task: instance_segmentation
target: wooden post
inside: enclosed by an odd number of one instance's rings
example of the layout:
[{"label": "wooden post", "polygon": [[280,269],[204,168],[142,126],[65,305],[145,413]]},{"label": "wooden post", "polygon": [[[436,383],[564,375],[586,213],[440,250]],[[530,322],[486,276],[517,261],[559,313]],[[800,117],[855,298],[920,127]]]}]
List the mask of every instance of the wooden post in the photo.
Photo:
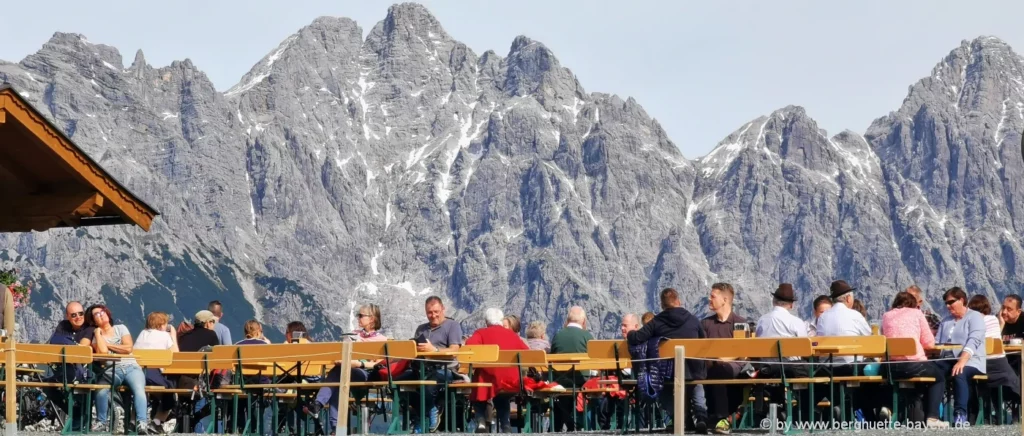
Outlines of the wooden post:
[{"label": "wooden post", "polygon": [[17,434],[17,425],[16,420],[17,416],[16,387],[15,339],[15,328],[14,301],[12,292],[8,289],[4,289],[4,303],[3,307],[4,321],[3,326],[7,333],[6,343],[4,347],[5,355],[5,392],[6,408],[5,435],[12,436]]},{"label": "wooden post", "polygon": [[673,434],[678,435],[682,435],[685,427],[685,403],[686,399],[685,394],[685,346],[675,346],[675,353],[674,398],[675,405],[673,421],[674,430]]},{"label": "wooden post", "polygon": [[340,378],[339,397],[337,426],[335,435],[344,436],[348,435],[349,425],[349,401],[351,377],[351,366],[353,342],[349,341],[342,342],[342,355],[340,369]]}]

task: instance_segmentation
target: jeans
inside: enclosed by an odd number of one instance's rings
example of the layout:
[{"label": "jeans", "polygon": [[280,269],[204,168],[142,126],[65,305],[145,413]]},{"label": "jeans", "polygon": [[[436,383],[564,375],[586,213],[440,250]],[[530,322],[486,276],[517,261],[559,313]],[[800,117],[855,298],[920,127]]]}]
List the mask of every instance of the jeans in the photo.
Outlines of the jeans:
[{"label": "jeans", "polygon": [[[133,364],[125,365],[117,364],[115,366],[106,368],[105,375],[113,379],[113,387],[127,385],[131,390],[137,423],[144,423],[147,419],[147,399],[145,391],[145,374],[140,366]],[[103,389],[96,392],[96,408],[98,422],[107,423],[110,398],[110,389]]]},{"label": "jeans", "polygon": [[[425,403],[420,405],[420,392],[409,392],[410,404],[417,406],[416,413],[412,415],[412,422],[419,425],[420,411],[424,411],[426,417],[429,421],[430,415],[430,410],[435,407],[436,399],[447,380],[449,384],[453,379],[452,373],[446,368],[428,367],[425,371],[425,380],[434,380],[438,384],[431,386],[425,386]],[[396,381],[420,380],[420,368],[415,364],[410,366],[409,370],[392,379]]]},{"label": "jeans", "polygon": [[965,366],[962,372],[956,376],[950,376],[952,369],[956,362],[952,360],[946,361],[939,361],[935,362],[947,379],[952,378],[954,394],[954,416],[961,414],[966,416],[968,411],[968,403],[971,396],[969,387],[973,377],[983,373],[975,367]]},{"label": "jeans", "polygon": [[[689,401],[689,406],[686,410],[690,413],[693,421],[701,421],[706,423],[707,419],[707,404],[704,385],[685,385],[686,397]],[[675,383],[671,380],[667,380],[659,397],[662,409],[666,411],[667,416],[677,419],[674,415],[675,411],[674,394],[674,389]]]},{"label": "jeans", "polygon": [[[511,428],[510,415],[511,404],[510,403],[511,397],[505,395],[501,396],[497,396],[492,399],[496,415],[498,432],[505,433],[509,433]],[[488,421],[487,410],[487,402],[480,402],[474,401],[475,417],[478,423],[483,423],[486,425]]]},{"label": "jeans", "polygon": [[[329,406],[329,421],[330,429],[333,430],[337,425],[338,415],[339,389],[334,387],[319,388],[315,401],[322,406]],[[365,370],[358,368],[352,368],[350,382],[365,382],[369,380],[369,373]],[[337,365],[327,373],[324,383],[335,383],[340,381],[341,367]],[[356,397],[360,396],[358,390],[362,391],[365,395],[365,388],[351,388]]]},{"label": "jeans", "polygon": [[888,364],[895,379],[901,379],[919,377],[933,377],[937,381],[927,386],[925,414],[927,418],[940,418],[939,407],[943,399],[945,391],[946,372],[936,364],[940,362],[919,361],[918,362],[908,361]]}]

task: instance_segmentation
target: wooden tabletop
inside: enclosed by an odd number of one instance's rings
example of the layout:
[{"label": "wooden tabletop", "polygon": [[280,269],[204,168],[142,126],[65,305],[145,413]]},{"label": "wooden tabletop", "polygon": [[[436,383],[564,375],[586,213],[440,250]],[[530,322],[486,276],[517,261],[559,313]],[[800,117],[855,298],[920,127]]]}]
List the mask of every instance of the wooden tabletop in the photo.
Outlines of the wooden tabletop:
[{"label": "wooden tabletop", "polygon": [[835,354],[844,351],[855,350],[861,348],[861,345],[849,344],[851,345],[818,345],[812,346],[812,350],[817,354]]},{"label": "wooden tabletop", "polygon": [[417,357],[434,358],[445,359],[443,358],[453,359],[459,356],[466,356],[474,354],[470,351],[440,351],[436,352],[417,352]]},{"label": "wooden tabletop", "polygon": [[546,356],[549,363],[578,363],[588,361],[591,359],[587,353],[567,353],[563,354],[550,354]]},{"label": "wooden tabletop", "polygon": [[1004,345],[1004,351],[1022,351],[1022,345],[1011,345],[1008,344]]}]

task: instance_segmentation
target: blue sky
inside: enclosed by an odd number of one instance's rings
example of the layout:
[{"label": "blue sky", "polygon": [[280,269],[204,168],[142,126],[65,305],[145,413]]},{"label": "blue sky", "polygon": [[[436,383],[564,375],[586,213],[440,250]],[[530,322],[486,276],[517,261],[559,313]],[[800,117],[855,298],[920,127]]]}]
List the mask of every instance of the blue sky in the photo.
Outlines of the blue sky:
[{"label": "blue sky", "polygon": [[[423,1],[451,35],[480,53],[492,49],[504,56],[515,36],[524,34],[547,45],[578,77],[586,90],[634,97],[661,123],[688,159],[706,155],[719,141],[749,120],[790,104],[802,105],[831,135],[848,128],[862,133],[872,120],[898,108],[910,84],[930,74],[931,68],[962,41],[984,35],[997,37],[1024,51],[1023,2],[885,1],[599,1],[542,0],[486,1]],[[188,57],[208,75],[221,92],[230,88],[257,62],[284,39],[320,15],[345,16],[355,19],[366,33],[385,16],[390,1],[201,1],[186,0],[158,3],[121,0],[86,2],[61,0],[48,3],[43,11],[31,2],[8,2],[3,11],[10,17],[0,29],[0,59],[16,62],[39,49],[55,31],[82,33],[91,41],[117,47],[128,64],[140,47],[151,65],[160,67]]]}]

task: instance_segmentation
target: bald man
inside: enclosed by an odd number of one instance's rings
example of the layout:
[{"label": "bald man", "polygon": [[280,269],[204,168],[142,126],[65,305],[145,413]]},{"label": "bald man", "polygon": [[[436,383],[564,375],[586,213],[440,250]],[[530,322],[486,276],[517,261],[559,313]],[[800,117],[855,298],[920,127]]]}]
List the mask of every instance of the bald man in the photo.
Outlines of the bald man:
[{"label": "bald man", "polygon": [[[565,327],[554,336],[551,343],[551,354],[587,353],[587,342],[594,339],[590,332],[586,330],[587,317],[583,308],[579,306],[573,306],[568,311]],[[557,433],[564,425],[569,433],[577,429],[575,409],[575,398],[570,396],[560,396],[556,399],[554,419],[554,428]],[[572,372],[557,372],[555,381],[568,390],[574,385],[579,389],[587,380],[580,371]]]},{"label": "bald man", "polygon": [[65,319],[59,322],[50,338],[49,343],[59,345],[76,345],[85,335],[85,333],[90,333],[91,338],[91,329],[85,328],[85,314],[84,309],[81,303],[77,301],[72,301],[66,306],[65,315]]}]

